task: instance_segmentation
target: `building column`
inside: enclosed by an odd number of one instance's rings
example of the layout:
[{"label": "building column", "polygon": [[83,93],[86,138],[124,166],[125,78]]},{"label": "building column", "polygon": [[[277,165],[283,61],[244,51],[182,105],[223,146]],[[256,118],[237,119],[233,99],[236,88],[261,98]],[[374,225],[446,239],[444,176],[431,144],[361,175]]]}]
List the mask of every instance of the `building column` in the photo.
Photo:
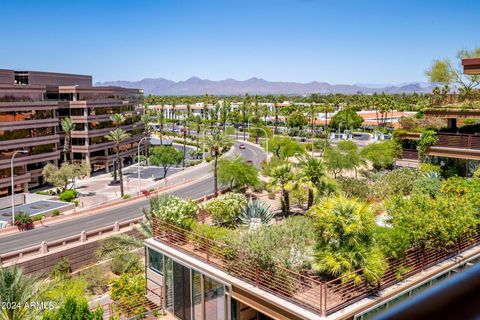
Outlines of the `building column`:
[{"label": "building column", "polygon": [[23,187],[23,191],[24,193],[28,193],[29,189],[28,188],[28,182],[24,182],[22,185]]},{"label": "building column", "polygon": [[108,173],[109,173],[109,163],[107,160],[105,163],[105,172]]},{"label": "building column", "polygon": [[87,153],[85,157],[85,160],[90,169],[87,175],[87,178],[90,178],[91,177],[92,167],[90,161],[90,153]]}]

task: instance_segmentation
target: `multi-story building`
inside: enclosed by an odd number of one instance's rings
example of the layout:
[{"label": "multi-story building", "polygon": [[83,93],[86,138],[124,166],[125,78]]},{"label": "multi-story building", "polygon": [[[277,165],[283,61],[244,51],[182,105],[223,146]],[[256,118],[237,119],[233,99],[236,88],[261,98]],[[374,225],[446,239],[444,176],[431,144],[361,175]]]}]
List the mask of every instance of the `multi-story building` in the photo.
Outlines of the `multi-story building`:
[{"label": "multi-story building", "polygon": [[[424,113],[426,121],[434,121],[439,123],[443,128],[437,130],[436,137],[436,143],[427,147],[424,154],[431,162],[441,165],[446,168],[454,168],[459,172],[454,172],[464,176],[471,176],[475,170],[480,167],[480,133],[478,129],[480,121],[480,109],[477,101],[477,106],[472,107],[467,104],[457,104],[437,106],[424,110]],[[418,142],[421,138],[421,133],[409,132],[404,135],[403,142],[403,153],[402,158],[398,162],[407,166],[414,166],[418,164],[419,154],[417,147]],[[480,74],[480,58],[473,59],[464,59],[462,63],[464,67],[464,73],[469,75]]]},{"label": "multi-story building", "polygon": [[92,86],[92,76],[45,72],[0,70],[0,196],[10,193],[10,160],[15,150],[26,149],[28,154],[17,154],[14,163],[16,191],[26,191],[30,188],[42,185],[43,181],[41,173],[43,166],[50,162],[60,166],[63,158],[65,135],[59,122],[65,117],[71,117],[76,126],[71,135],[71,151],[67,158],[72,161],[86,160],[92,166],[92,171],[109,170],[115,160],[114,143],[105,139],[105,135],[114,128],[110,116],[116,113],[123,113],[127,118],[122,128],[132,136],[121,145],[121,156],[127,163],[132,160],[137,151],[136,147],[144,132],[140,117],[143,112],[143,90],[114,87],[100,87]]}]

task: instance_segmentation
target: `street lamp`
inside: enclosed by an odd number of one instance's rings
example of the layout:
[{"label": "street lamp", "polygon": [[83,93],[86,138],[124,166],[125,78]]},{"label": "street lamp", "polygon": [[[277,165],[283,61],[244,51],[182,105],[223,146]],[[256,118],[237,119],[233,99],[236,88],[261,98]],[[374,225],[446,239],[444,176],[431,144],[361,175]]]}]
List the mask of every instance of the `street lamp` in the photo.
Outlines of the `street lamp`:
[{"label": "street lamp", "polygon": [[11,197],[12,209],[12,225],[16,224],[15,223],[15,202],[14,195],[15,197],[14,182],[14,175],[13,164],[14,158],[17,153],[21,153],[26,154],[29,152],[26,150],[18,150],[14,152],[11,158],[11,185],[12,193]]},{"label": "street lamp", "polygon": [[139,187],[139,196],[141,193],[141,185],[140,168],[140,148],[141,144],[144,139],[150,139],[150,137],[142,137],[139,142],[137,148],[138,146],[137,159],[137,169],[138,173]]},{"label": "street lamp", "polygon": [[268,165],[269,160],[268,155],[268,136],[266,130],[262,128],[258,127],[252,127],[250,128],[255,129],[263,131],[265,133],[266,145],[266,164]]}]

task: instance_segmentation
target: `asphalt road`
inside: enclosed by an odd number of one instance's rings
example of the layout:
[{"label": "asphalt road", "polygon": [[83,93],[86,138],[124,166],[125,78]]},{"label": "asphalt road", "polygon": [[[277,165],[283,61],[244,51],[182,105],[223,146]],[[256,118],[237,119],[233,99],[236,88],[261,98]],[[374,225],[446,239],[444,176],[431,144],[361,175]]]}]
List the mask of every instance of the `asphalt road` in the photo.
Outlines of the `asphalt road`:
[{"label": "asphalt road", "polygon": [[[118,207],[111,209],[92,215],[24,232],[0,238],[0,254],[5,253],[40,244],[43,241],[51,241],[77,234],[84,230],[86,231],[110,225],[116,221],[122,221],[131,219],[141,216],[142,208],[148,208],[148,200],[126,205],[120,208]],[[210,165],[193,171],[189,174],[189,178],[196,177],[197,179],[195,183],[173,190],[170,193],[181,197],[194,199],[202,197],[206,194],[213,194],[213,178]],[[263,151],[260,148],[245,144],[246,149],[239,149],[240,142],[236,142],[234,148],[234,155],[239,155],[254,162],[258,166],[265,156]]]}]

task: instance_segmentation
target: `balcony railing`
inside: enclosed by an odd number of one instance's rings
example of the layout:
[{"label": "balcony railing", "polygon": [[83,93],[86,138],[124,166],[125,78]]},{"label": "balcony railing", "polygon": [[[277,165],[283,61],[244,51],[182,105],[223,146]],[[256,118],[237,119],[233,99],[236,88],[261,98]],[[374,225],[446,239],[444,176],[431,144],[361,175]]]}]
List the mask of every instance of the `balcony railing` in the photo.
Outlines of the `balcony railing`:
[{"label": "balcony railing", "polygon": [[437,133],[438,141],[435,145],[435,147],[446,147],[450,148],[471,149],[480,149],[480,136],[475,135],[463,134]]},{"label": "balcony railing", "polygon": [[318,277],[312,274],[302,274],[282,267],[276,266],[267,270],[262,268],[256,263],[250,263],[245,259],[238,258],[232,259],[232,250],[227,244],[218,242],[180,228],[157,219],[153,219],[152,226],[154,239],[186,253],[248,283],[306,308],[321,315],[329,315],[380,290],[395,284],[408,277],[418,273],[442,261],[455,256],[463,251],[479,244],[480,240],[480,227],[472,234],[466,235],[460,239],[455,247],[438,250],[431,249],[423,250],[412,248],[406,251],[401,258],[389,260],[388,269],[380,280],[374,284],[363,281],[356,283],[351,276],[363,270],[357,270],[351,274],[328,281],[323,281]]},{"label": "balcony railing", "polygon": [[413,160],[417,160],[419,159],[419,155],[418,150],[414,149],[403,149],[401,159]]}]

